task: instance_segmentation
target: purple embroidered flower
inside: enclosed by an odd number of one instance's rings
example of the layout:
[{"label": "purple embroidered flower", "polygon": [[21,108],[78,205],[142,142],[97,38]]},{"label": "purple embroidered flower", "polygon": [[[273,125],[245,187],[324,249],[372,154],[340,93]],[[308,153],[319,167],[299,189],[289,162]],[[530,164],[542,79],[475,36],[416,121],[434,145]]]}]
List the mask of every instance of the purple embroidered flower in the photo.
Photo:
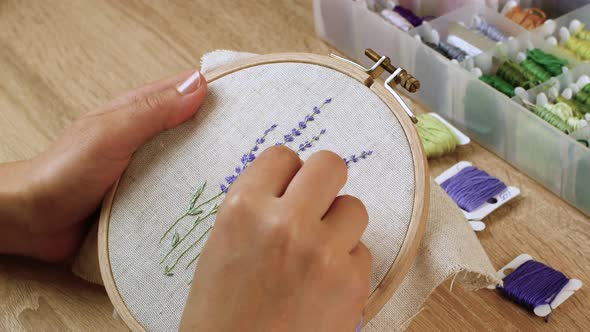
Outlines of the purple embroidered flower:
[{"label": "purple embroidered flower", "polygon": [[305,151],[313,146],[313,143],[319,141],[319,140],[321,136],[322,135],[326,133],[326,129],[322,129],[319,134],[312,137],[311,139],[299,144],[299,149],[295,152],[298,154]]},{"label": "purple embroidered flower", "polygon": [[227,185],[223,184],[220,185],[220,189],[223,193],[227,193],[228,188],[246,168],[248,165],[256,159],[256,155],[253,153],[258,151],[261,145],[265,143],[267,135],[271,133],[275,129],[279,126],[277,124],[273,124],[268,128],[264,131],[263,135],[255,140],[255,145],[245,154],[241,156],[240,161],[243,166],[239,166],[234,169],[235,173],[229,176],[225,177]]},{"label": "purple embroidered flower", "polygon": [[350,168],[351,163],[356,163],[361,159],[365,159],[369,156],[372,155],[373,151],[362,151],[360,155],[356,156],[358,155],[354,154],[347,158],[343,158],[348,168],[349,166]]},{"label": "purple embroidered flower", "polygon": [[255,156],[254,154],[250,152],[251,153],[245,154],[241,157],[241,161],[244,166],[245,166],[249,163],[255,160]]},{"label": "purple embroidered flower", "polygon": [[264,131],[264,135],[263,138],[267,135],[272,131],[277,128],[278,125],[277,124],[273,124],[273,125]]},{"label": "purple embroidered flower", "polygon": [[228,185],[230,185],[236,180],[237,176],[235,175],[229,175],[231,176],[227,176],[225,179]]},{"label": "purple embroidered flower", "polygon": [[300,130],[306,129],[308,123],[314,121],[315,119],[314,115],[317,115],[321,113],[321,108],[332,101],[332,98],[327,98],[322,105],[318,106],[314,106],[311,113],[307,114],[302,121],[298,122],[298,128],[294,128],[289,132],[283,136],[283,142],[278,142],[274,145],[281,145],[295,141],[295,137],[302,135]]}]

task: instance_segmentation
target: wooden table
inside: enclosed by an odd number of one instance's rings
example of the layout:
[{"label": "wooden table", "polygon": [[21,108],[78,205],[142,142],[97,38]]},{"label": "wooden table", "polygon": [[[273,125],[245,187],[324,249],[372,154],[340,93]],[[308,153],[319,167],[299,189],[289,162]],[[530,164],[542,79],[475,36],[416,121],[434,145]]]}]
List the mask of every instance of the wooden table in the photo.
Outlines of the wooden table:
[{"label": "wooden table", "polygon": [[[332,48],[314,36],[311,0],[204,1],[142,1],[138,0],[76,1],[26,1],[4,0],[0,4],[0,162],[30,157],[46,148],[72,120],[126,90],[185,69],[198,67],[201,54],[216,49],[229,49],[259,53],[298,51],[328,54]],[[502,266],[518,254],[525,252],[559,270],[583,280],[586,286],[553,314],[549,324],[501,298],[493,291],[468,292],[458,287],[449,290],[450,282],[445,283],[434,292],[412,324],[409,330],[472,330],[479,329],[524,330],[540,329],[557,330],[590,330],[590,278],[590,219],[494,155],[474,143],[446,157],[430,162],[432,174],[436,175],[457,161],[468,160],[522,190],[522,197],[497,211],[487,219],[488,229],[478,236],[496,267]],[[74,277],[65,266],[54,266],[16,257],[0,257],[0,330],[125,330],[124,323],[112,317],[112,308],[104,290]]]}]

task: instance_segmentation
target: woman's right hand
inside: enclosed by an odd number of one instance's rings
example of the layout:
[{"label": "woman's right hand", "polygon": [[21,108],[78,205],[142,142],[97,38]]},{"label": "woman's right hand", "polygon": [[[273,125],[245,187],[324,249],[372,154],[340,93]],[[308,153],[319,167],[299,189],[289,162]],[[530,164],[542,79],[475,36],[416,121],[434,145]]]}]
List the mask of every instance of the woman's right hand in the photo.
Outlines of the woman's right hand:
[{"label": "woman's right hand", "polygon": [[337,196],[347,180],[347,168],[343,160],[332,152],[323,151],[315,153],[304,164],[294,152],[280,145],[266,150],[248,167],[231,187],[219,210],[215,225],[201,255],[181,322],[181,330],[220,331],[353,331],[358,324],[368,296],[371,261],[370,251],[359,241],[368,223],[368,216],[364,206],[357,198],[350,196]]}]

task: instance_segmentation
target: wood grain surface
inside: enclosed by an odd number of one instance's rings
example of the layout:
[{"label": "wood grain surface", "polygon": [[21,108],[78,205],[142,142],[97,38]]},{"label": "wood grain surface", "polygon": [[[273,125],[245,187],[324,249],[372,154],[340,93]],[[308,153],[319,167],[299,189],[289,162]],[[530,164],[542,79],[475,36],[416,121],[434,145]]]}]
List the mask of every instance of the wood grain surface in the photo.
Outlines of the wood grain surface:
[{"label": "wood grain surface", "polygon": [[[310,0],[191,1],[87,0],[65,1],[28,1],[2,0],[0,6],[0,162],[31,157],[46,148],[72,120],[126,90],[179,71],[198,67],[201,54],[216,49],[229,49],[259,53],[295,51],[328,54],[331,48],[316,37],[313,30],[312,7]],[[450,155],[430,162],[431,173],[435,176],[459,160],[467,160],[522,190],[522,196],[498,210],[486,220],[488,228],[478,236],[497,268],[502,266],[518,254],[525,252],[557,269],[582,280],[586,285],[553,314],[549,323],[506,301],[493,291],[469,292],[455,285],[451,291],[449,281],[434,292],[412,324],[409,330],[558,330],[565,331],[590,330],[590,220],[579,212],[526,176],[476,144],[471,144]],[[16,257],[0,257],[0,331],[126,330],[122,321],[112,317],[112,307],[103,289],[77,279],[63,266],[49,265]]]}]

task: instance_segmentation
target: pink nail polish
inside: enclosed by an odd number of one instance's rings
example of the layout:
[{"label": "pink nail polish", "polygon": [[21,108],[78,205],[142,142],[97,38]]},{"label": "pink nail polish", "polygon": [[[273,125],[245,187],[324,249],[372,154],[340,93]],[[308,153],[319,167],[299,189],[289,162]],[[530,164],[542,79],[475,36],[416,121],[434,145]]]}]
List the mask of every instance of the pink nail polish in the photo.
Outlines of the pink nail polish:
[{"label": "pink nail polish", "polygon": [[201,84],[201,74],[197,71],[196,71],[187,79],[179,85],[176,88],[179,93],[184,95],[189,94],[196,91],[199,88]]}]

